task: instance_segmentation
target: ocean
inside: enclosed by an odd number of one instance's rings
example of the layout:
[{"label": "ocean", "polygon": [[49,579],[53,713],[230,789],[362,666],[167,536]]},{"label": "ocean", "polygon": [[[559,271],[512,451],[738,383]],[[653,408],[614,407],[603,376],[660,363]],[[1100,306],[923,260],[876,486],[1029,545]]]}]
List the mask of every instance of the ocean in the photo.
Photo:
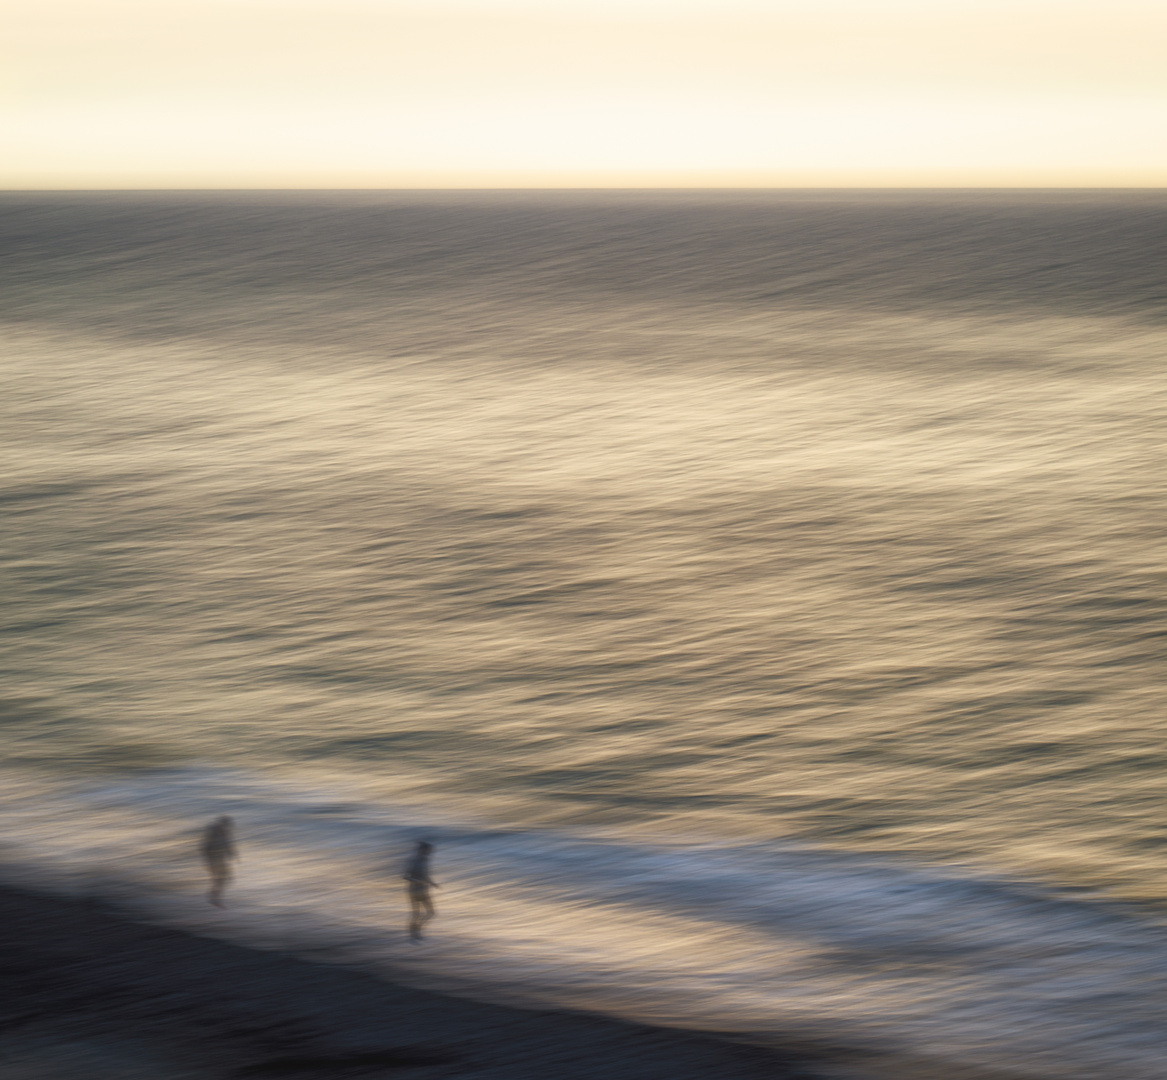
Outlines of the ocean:
[{"label": "ocean", "polygon": [[[1039,1077],[1163,1077],[1167,996],[1167,571],[1167,194],[1160,192],[805,192],[8,193],[0,196],[0,590],[0,860],[5,880],[110,899],[156,921],[495,999],[567,1006],[769,1040],[810,1038]],[[242,857],[225,912],[206,905],[196,835],[218,813],[235,816]],[[423,945],[407,941],[400,863],[418,838],[432,840],[439,915]]]}]

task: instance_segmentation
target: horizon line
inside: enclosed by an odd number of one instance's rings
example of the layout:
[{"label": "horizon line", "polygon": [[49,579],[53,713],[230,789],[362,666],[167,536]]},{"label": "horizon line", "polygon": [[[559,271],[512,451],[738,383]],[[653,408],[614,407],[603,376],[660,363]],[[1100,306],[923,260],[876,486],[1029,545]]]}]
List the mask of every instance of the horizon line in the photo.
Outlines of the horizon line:
[{"label": "horizon line", "polygon": [[1091,169],[995,168],[751,169],[406,169],[390,170],[300,169],[278,170],[154,170],[148,169],[0,170],[0,191],[151,191],[338,190],[379,191],[664,190],[782,191],[786,190],[1167,190],[1167,167],[1114,167]]},{"label": "horizon line", "polygon": [[732,184],[418,184],[366,185],[344,184],[228,184],[40,185],[0,185],[0,194],[45,193],[188,192],[352,192],[356,193],[423,192],[745,192],[876,191],[981,191],[1047,192],[1060,191],[1167,191],[1167,181],[1156,183],[987,183],[876,183]]}]

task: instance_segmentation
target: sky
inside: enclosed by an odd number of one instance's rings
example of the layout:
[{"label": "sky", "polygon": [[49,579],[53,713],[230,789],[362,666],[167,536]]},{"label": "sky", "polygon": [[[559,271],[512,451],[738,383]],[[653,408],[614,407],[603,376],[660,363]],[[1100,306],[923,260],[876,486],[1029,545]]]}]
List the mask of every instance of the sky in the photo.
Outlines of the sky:
[{"label": "sky", "polygon": [[1013,0],[427,0],[0,0],[0,188],[382,187],[1167,186],[1167,0]]}]

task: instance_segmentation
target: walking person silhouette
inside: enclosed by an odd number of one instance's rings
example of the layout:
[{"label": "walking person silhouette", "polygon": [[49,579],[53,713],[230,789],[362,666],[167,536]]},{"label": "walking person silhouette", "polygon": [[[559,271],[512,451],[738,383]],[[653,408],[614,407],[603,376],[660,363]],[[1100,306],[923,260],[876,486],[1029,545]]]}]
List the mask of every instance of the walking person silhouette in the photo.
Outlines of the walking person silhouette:
[{"label": "walking person silhouette", "polygon": [[200,847],[200,852],[209,874],[211,883],[208,895],[209,902],[218,907],[225,907],[222,897],[224,890],[233,877],[231,862],[239,856],[234,840],[234,825],[230,816],[222,815],[209,824],[204,831]]},{"label": "walking person silhouette", "polygon": [[425,841],[418,841],[414,852],[406,865],[404,876],[410,903],[409,935],[412,941],[422,940],[422,929],[436,914],[429,890],[440,886],[431,878],[429,868],[429,858],[433,851],[433,845]]}]

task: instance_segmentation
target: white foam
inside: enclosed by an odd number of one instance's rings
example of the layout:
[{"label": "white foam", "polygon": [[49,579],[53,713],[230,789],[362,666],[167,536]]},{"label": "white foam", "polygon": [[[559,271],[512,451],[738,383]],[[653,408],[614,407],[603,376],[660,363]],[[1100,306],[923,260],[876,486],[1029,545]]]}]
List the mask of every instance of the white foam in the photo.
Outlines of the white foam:
[{"label": "white foam", "polygon": [[[1159,1077],[1167,1050],[1161,1019],[1167,1000],[1167,928],[1144,915],[970,872],[938,870],[797,843],[650,843],[609,834],[501,830],[468,814],[364,800],[237,773],[189,770],[113,782],[68,785],[15,772],[5,775],[0,830],[9,877],[76,894],[101,893],[149,917],[210,935],[357,964],[424,983],[518,1001],[571,1004],[662,1022],[736,1030],[764,1037],[812,1033],[980,1065],[1061,1077]],[[405,937],[400,865],[412,841],[423,835],[436,842],[439,916],[429,941],[414,946]],[[237,818],[243,857],[226,912],[208,906],[194,849],[199,829],[213,813]]]}]

